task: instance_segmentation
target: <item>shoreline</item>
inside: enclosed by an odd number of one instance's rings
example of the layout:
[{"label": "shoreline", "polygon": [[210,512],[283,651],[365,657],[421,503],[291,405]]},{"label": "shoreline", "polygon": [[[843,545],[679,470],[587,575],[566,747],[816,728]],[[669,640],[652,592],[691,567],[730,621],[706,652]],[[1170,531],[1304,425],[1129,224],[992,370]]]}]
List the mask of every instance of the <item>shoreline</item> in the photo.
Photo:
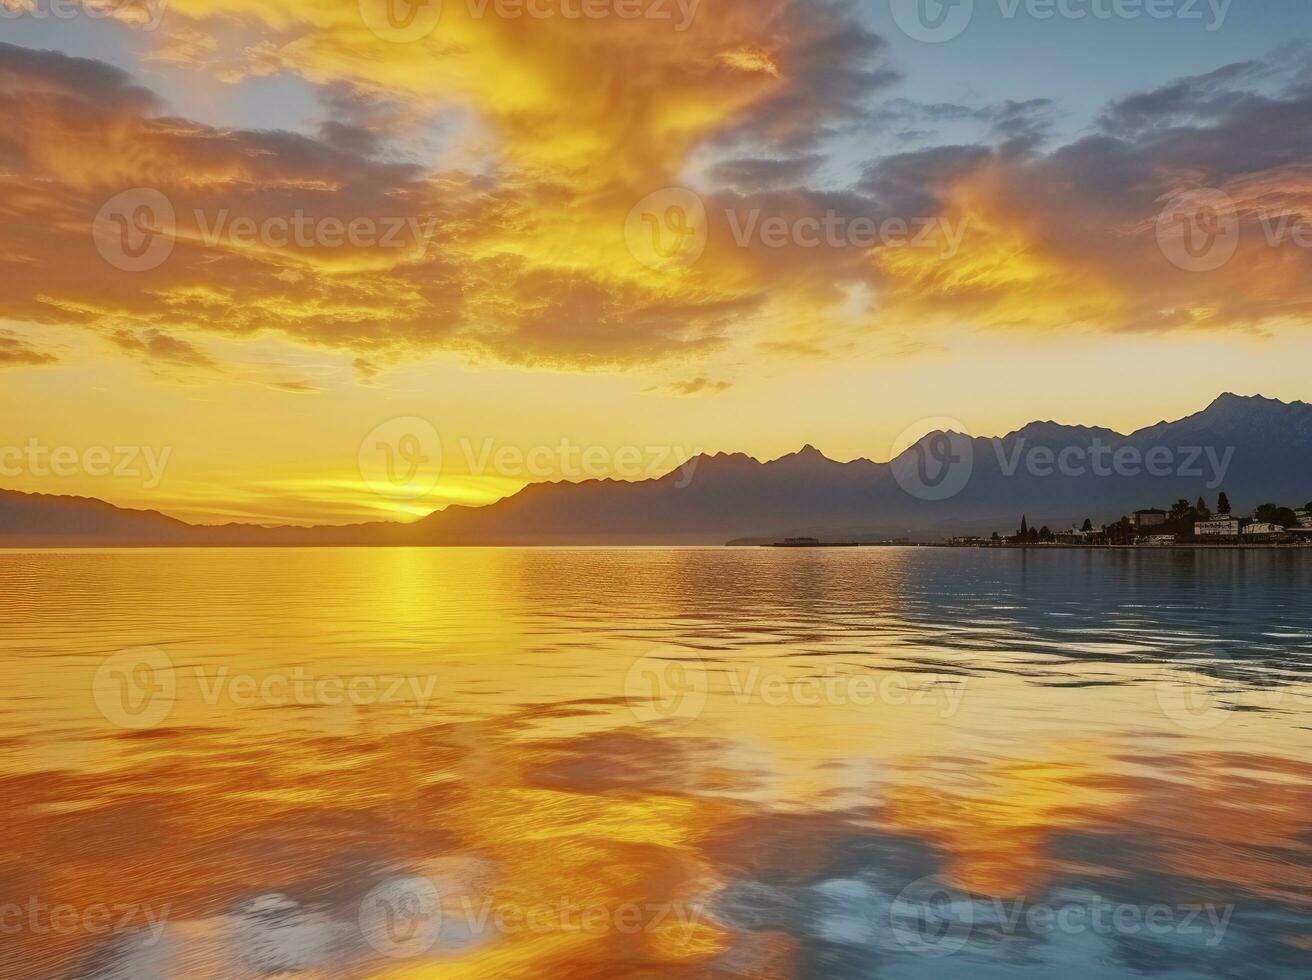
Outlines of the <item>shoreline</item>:
[{"label": "shoreline", "polygon": [[1168,544],[1093,544],[1045,543],[1023,544],[961,544],[939,543],[924,545],[930,547],[989,550],[1121,550],[1144,551],[1193,550],[1312,550],[1312,542],[1217,543],[1176,542]]}]

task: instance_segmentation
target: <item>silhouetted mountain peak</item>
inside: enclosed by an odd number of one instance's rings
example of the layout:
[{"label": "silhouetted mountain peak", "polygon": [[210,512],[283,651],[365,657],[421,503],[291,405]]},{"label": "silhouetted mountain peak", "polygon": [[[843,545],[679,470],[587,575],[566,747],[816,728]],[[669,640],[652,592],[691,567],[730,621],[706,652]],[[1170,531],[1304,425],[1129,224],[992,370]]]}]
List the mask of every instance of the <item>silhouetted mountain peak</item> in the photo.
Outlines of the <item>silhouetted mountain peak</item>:
[{"label": "silhouetted mountain peak", "polygon": [[1121,434],[1104,427],[1064,424],[1051,419],[1031,422],[1003,437],[1002,442],[1009,445],[1018,440],[1023,440],[1029,443],[1045,444],[1072,441],[1084,443],[1097,436],[1103,440],[1119,440],[1124,438]]},{"label": "silhouetted mountain peak", "polygon": [[799,450],[779,457],[772,463],[783,463],[787,462],[802,463],[831,463],[835,461],[828,458],[812,444],[807,443]]},{"label": "silhouetted mountain peak", "polygon": [[1061,432],[1072,431],[1083,431],[1084,427],[1063,425],[1053,420],[1038,420],[1028,423],[1013,434],[1030,438],[1041,437]]},{"label": "silhouetted mountain peak", "polygon": [[1290,433],[1307,431],[1312,424],[1312,405],[1296,400],[1288,403],[1259,395],[1245,396],[1226,391],[1216,398],[1205,409],[1177,421],[1163,421],[1134,433],[1134,437],[1149,437],[1168,432],[1178,433],[1189,432],[1200,438],[1237,438],[1259,439],[1277,429],[1283,429]]},{"label": "silhouetted mountain peak", "polygon": [[1200,414],[1207,415],[1245,415],[1258,411],[1299,407],[1306,407],[1304,403],[1298,401],[1286,403],[1278,399],[1265,397],[1261,395],[1244,396],[1229,392],[1223,392]]},{"label": "silhouetted mountain peak", "polygon": [[735,472],[753,470],[763,466],[762,462],[754,457],[742,452],[730,453],[721,451],[713,453],[701,453],[691,458],[680,467],[676,467],[666,478],[676,478],[684,471],[706,472]]}]

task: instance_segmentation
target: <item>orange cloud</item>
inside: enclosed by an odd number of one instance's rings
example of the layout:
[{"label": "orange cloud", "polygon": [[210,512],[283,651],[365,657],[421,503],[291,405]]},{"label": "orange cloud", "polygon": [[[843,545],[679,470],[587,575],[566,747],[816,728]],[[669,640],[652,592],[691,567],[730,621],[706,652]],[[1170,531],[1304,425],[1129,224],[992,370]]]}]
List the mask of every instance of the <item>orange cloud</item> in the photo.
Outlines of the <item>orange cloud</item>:
[{"label": "orange cloud", "polygon": [[[468,103],[492,136],[481,172],[388,162],[368,118],[332,124],[318,140],[288,133],[223,130],[159,115],[156,99],[115,68],[50,53],[0,47],[0,105],[17,124],[0,139],[0,152],[16,163],[6,174],[6,250],[23,259],[0,267],[16,319],[90,324],[117,336],[128,327],[250,335],[269,330],[387,360],[440,347],[483,352],[511,362],[586,365],[619,364],[723,347],[732,323],[758,307],[762,285],[737,250],[719,249],[717,260],[669,273],[654,271],[626,243],[625,221],[638,199],[675,181],[693,148],[752,120],[792,87],[816,84],[811,77],[838,36],[852,64],[877,54],[874,40],[854,46],[837,18],[795,0],[705,10],[687,30],[653,31],[649,23],[479,18],[449,3],[441,31],[414,44],[390,44],[339,4],[307,4],[294,15],[262,6],[182,4],[176,12],[195,16],[169,37],[186,42],[164,50],[174,61],[203,60],[229,47],[203,43],[204,30],[254,30],[263,40],[237,54],[264,63],[269,33],[280,41],[279,58],[339,100],[390,105]],[[118,233],[142,249],[162,232],[172,245],[160,262],[105,262],[102,248]],[[288,223],[304,219],[314,227],[308,242],[288,233]],[[341,243],[342,227],[359,223],[368,241]],[[159,193],[145,202],[114,194],[134,187]],[[756,52],[760,65],[719,55],[744,49]],[[799,127],[814,127],[824,113],[792,114]]]},{"label": "orange cloud", "polygon": [[[1302,92],[1210,98],[1219,86],[1243,86],[1244,70],[1189,80],[1109,106],[1096,136],[1044,153],[1046,99],[975,113],[992,121],[998,145],[950,147],[875,160],[853,187],[811,188],[828,134],[867,118],[871,98],[894,78],[880,42],[835,6],[800,0],[673,5],[687,20],[579,19],[553,3],[520,17],[498,16],[496,1],[448,0],[431,32],[390,40],[379,8],[319,0],[275,7],[253,1],[176,0],[151,56],[224,80],[292,71],[315,85],[332,118],[315,135],[223,129],[164,115],[157,99],[122,71],[94,61],[0,45],[0,109],[11,123],[0,136],[0,287],[13,320],[88,325],[131,353],[181,363],[201,331],[248,338],[267,332],[356,354],[371,374],[393,361],[443,348],[520,364],[602,368],[712,352],[742,341],[764,351],[853,351],[864,332],[921,333],[940,323],[1039,329],[1260,329],[1306,320],[1306,248],[1298,243],[1312,188],[1295,136],[1312,117],[1312,99]],[[1231,199],[1239,236],[1231,260],[1202,272],[1174,255],[1158,220],[1178,192],[1208,186]],[[434,118],[459,110],[473,121],[445,132],[438,157],[418,151]],[[710,156],[709,181],[691,208],[680,190],[692,161]]]}]

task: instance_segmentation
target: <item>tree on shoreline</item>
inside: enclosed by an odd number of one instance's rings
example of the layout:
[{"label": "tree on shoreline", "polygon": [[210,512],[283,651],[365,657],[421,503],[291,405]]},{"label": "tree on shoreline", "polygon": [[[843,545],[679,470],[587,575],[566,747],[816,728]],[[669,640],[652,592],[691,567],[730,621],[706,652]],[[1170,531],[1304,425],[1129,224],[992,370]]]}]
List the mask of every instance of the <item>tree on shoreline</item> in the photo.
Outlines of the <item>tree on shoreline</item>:
[{"label": "tree on shoreline", "polygon": [[1137,536],[1137,530],[1134,524],[1128,516],[1123,516],[1120,520],[1107,527],[1108,542],[1112,544],[1133,544]]},{"label": "tree on shoreline", "polygon": [[1287,528],[1298,526],[1298,521],[1292,509],[1267,502],[1259,507],[1254,511],[1254,520],[1275,524]]}]

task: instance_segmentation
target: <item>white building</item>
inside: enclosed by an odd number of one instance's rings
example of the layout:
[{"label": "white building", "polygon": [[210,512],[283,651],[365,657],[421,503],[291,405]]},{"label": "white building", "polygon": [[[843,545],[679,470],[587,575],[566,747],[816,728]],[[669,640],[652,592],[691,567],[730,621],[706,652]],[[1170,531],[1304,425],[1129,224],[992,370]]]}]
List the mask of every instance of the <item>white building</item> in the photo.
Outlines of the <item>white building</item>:
[{"label": "white building", "polygon": [[1295,516],[1301,528],[1312,528],[1312,513],[1306,509],[1300,508],[1295,510]]},{"label": "white building", "polygon": [[1264,522],[1256,522],[1256,521],[1245,526],[1242,532],[1245,535],[1262,535],[1283,533],[1285,529],[1282,525]]},{"label": "white building", "polygon": [[1229,537],[1238,536],[1240,532],[1239,520],[1231,516],[1221,516],[1205,520],[1200,520],[1195,523],[1194,531],[1197,536],[1218,536]]}]

